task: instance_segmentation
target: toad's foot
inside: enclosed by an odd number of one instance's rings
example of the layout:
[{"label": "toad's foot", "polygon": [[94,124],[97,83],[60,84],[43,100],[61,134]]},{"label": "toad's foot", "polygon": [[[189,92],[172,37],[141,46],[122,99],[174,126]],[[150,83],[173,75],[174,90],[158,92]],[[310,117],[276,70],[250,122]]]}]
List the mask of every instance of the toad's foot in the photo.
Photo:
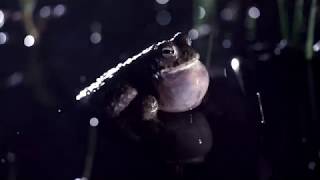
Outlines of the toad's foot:
[{"label": "toad's foot", "polygon": [[143,120],[148,121],[157,121],[157,116],[158,108],[159,108],[157,100],[154,96],[148,95],[143,99],[142,106],[142,111],[143,117],[142,115]]}]

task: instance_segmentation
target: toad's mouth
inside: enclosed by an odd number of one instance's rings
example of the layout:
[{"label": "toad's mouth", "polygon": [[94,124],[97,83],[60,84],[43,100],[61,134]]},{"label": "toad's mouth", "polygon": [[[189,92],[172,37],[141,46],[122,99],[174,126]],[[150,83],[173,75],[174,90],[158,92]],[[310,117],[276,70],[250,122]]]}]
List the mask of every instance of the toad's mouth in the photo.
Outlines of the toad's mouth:
[{"label": "toad's mouth", "polygon": [[160,70],[160,75],[168,74],[172,74],[182,71],[189,69],[195,66],[199,61],[199,59],[197,58],[192,58],[192,59],[186,62],[180,64],[176,66],[170,67],[168,67],[164,69]]}]

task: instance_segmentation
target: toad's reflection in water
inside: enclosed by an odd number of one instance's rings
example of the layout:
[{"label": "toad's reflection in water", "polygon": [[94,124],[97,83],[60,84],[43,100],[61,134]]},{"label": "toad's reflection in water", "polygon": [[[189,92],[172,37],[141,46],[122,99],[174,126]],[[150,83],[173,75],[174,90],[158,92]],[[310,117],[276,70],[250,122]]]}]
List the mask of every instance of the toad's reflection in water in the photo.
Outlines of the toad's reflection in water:
[{"label": "toad's reflection in water", "polygon": [[196,109],[196,110],[180,113],[159,113],[158,121],[145,121],[138,124],[140,125],[135,124],[134,130],[131,129],[131,133],[133,132],[140,137],[141,142],[146,144],[151,147],[155,154],[163,160],[171,164],[198,163],[203,162],[206,155],[210,150],[212,146],[212,134],[210,126],[204,114],[200,111]]}]

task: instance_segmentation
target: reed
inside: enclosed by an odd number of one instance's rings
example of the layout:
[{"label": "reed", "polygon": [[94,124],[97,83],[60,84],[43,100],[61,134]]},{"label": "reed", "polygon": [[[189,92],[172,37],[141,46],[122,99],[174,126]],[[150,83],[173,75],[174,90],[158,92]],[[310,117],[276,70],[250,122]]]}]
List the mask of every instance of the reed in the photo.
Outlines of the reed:
[{"label": "reed", "polygon": [[289,35],[288,20],[288,14],[285,4],[286,6],[286,4],[285,0],[277,0],[279,15],[280,20],[280,24],[282,39],[288,40],[289,39]]},{"label": "reed", "polygon": [[311,1],[310,12],[308,22],[307,36],[306,40],[305,49],[305,55],[306,59],[310,61],[312,59],[313,55],[313,49],[314,37],[315,29],[316,15],[317,9],[316,5],[317,0],[313,0]]}]

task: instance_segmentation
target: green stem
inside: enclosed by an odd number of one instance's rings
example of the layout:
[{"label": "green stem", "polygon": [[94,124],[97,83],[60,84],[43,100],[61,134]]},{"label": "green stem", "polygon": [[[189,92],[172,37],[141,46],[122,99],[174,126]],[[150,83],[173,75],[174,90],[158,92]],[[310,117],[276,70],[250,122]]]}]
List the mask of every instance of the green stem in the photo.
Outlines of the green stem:
[{"label": "green stem", "polygon": [[288,40],[289,35],[287,34],[289,34],[288,23],[288,15],[287,11],[285,7],[285,0],[277,0],[278,6],[279,15],[280,19],[280,25],[281,29],[282,39]]},{"label": "green stem", "polygon": [[305,56],[307,60],[311,60],[313,56],[313,47],[314,37],[315,27],[316,13],[317,9],[316,4],[316,0],[312,0],[310,8],[309,20],[308,24],[307,37],[305,49]]},{"label": "green stem", "polygon": [[304,0],[296,0],[295,5],[294,15],[293,26],[292,38],[293,44],[297,46],[300,40],[300,35],[303,22],[303,12]]}]

